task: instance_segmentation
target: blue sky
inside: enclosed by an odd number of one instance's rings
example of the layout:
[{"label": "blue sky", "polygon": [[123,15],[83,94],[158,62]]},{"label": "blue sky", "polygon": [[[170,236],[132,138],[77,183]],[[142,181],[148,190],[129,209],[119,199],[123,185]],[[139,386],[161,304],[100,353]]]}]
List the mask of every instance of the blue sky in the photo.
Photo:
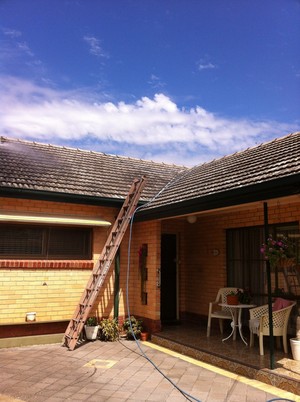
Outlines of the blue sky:
[{"label": "blue sky", "polygon": [[0,135],[171,163],[194,165],[300,130],[300,2],[295,0],[48,0],[1,0],[0,5]]}]

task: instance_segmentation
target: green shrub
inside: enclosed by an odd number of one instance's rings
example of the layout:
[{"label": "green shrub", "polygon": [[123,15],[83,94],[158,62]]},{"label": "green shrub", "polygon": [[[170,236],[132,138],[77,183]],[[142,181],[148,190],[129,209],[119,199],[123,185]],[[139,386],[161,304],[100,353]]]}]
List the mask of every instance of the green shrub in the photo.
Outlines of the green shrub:
[{"label": "green shrub", "polygon": [[[124,322],[123,327],[126,332],[127,336],[127,339],[134,339],[134,335],[138,340],[140,337],[140,335],[142,331],[142,320],[139,320],[137,319],[133,316],[129,317]],[[130,324],[131,322],[131,326]]]},{"label": "green shrub", "polygon": [[85,325],[88,326],[97,326],[98,324],[98,322],[97,317],[89,317],[86,321]]},{"label": "green shrub", "polygon": [[119,328],[118,323],[116,319],[102,319],[100,322],[100,339],[104,341],[111,341],[109,342],[116,341],[119,337]]}]

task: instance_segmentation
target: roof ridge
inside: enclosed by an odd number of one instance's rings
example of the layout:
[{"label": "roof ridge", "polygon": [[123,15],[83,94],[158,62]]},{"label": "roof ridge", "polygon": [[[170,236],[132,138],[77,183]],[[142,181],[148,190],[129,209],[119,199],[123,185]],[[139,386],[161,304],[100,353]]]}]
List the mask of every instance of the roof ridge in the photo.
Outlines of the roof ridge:
[{"label": "roof ridge", "polygon": [[230,158],[236,155],[245,153],[250,151],[251,150],[259,148],[265,146],[272,143],[281,141],[291,136],[298,135],[300,134],[300,130],[295,132],[289,133],[282,137],[277,137],[264,142],[259,143],[261,144],[251,146],[247,148],[232,153],[227,155],[222,156],[218,158],[215,158],[209,161],[206,161],[202,163],[200,163],[192,167],[191,170],[198,168],[201,166],[207,165],[212,163],[221,161],[222,160]]}]

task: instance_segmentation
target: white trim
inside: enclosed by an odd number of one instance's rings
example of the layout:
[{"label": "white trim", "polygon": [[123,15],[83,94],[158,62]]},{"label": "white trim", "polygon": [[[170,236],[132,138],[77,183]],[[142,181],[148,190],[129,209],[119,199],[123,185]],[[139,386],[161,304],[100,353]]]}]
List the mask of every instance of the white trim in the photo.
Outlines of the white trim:
[{"label": "white trim", "polygon": [[98,218],[81,217],[67,216],[57,216],[31,215],[15,214],[11,213],[7,214],[1,213],[0,216],[0,222],[9,222],[32,223],[36,223],[59,224],[69,225],[90,226],[90,227],[97,226],[104,226],[106,227],[111,225],[111,223],[102,219]]}]

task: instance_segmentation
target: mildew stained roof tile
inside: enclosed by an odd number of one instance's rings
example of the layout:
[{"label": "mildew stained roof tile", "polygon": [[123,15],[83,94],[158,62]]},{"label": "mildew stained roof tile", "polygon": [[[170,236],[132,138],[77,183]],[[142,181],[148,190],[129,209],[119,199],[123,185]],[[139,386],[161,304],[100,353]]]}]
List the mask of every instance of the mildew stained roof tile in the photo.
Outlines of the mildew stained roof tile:
[{"label": "mildew stained roof tile", "polygon": [[148,179],[141,200],[149,200],[163,188],[163,192],[149,205],[147,209],[177,204],[182,202],[238,189],[246,189],[250,186],[296,175],[300,175],[300,131],[289,135],[231,155],[196,166],[190,169],[183,167],[88,151],[5,138],[1,137],[0,146],[0,189],[13,189],[42,191],[108,199],[124,199],[133,180],[145,174]]},{"label": "mildew stained roof tile", "polygon": [[300,174],[300,131],[286,136],[234,154],[196,166],[179,174],[176,178],[147,209],[178,203],[236,189],[246,188],[251,185],[268,182],[269,181],[294,175]]},{"label": "mildew stained roof tile", "polygon": [[147,183],[140,200],[147,200],[154,195],[175,176],[186,168],[181,166],[171,165],[95,152],[50,145],[1,137],[0,146],[0,188],[41,191],[113,199],[124,199],[133,180],[143,175],[147,175]]}]

